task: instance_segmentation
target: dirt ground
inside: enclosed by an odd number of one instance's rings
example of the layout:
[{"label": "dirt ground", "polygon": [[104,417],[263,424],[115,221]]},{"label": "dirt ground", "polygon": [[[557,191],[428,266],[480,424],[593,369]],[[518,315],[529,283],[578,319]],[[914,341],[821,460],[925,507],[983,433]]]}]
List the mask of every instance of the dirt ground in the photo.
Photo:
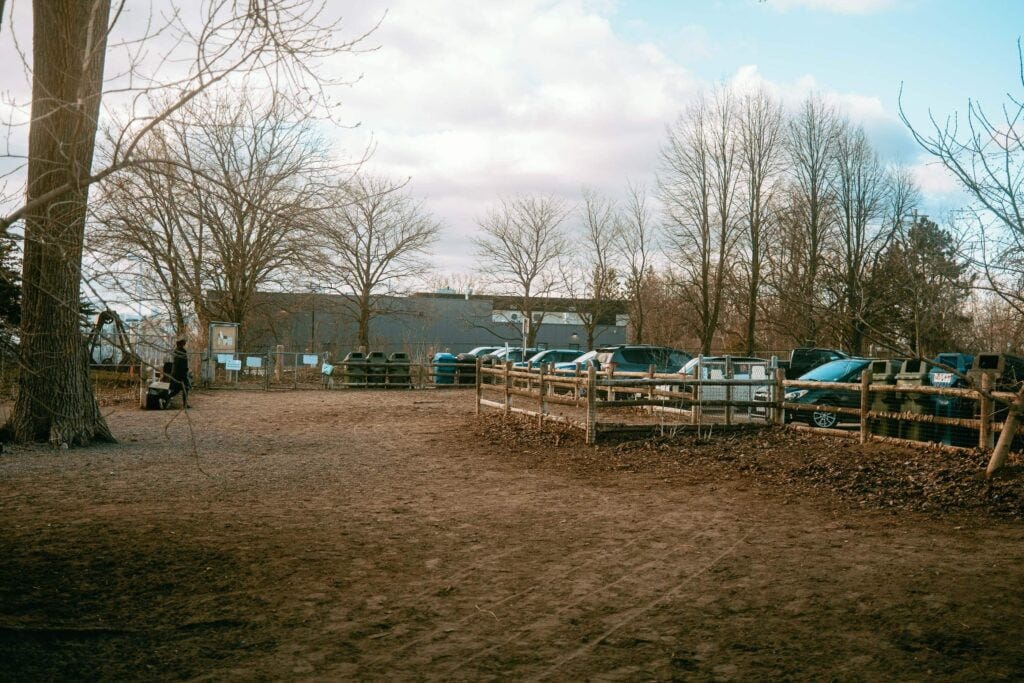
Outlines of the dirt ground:
[{"label": "dirt ground", "polygon": [[1020,464],[992,487],[984,486],[970,457],[847,444],[779,430],[737,438],[584,446],[567,432],[536,433],[493,416],[475,418],[471,392],[225,392],[198,394],[188,415],[113,408],[109,419],[122,444],[68,452],[24,447],[0,456],[0,677],[7,679],[356,679],[365,680],[634,679],[1019,680],[1024,672],[1024,532]]}]

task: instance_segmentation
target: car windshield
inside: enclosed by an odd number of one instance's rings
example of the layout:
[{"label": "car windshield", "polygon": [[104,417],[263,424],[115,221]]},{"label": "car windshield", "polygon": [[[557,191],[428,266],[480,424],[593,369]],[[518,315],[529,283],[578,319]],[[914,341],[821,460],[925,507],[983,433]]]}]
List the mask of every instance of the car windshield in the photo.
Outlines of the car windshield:
[{"label": "car windshield", "polygon": [[837,382],[852,375],[865,368],[870,362],[869,360],[855,359],[843,359],[829,362],[802,375],[799,380],[806,381]]},{"label": "car windshield", "polygon": [[584,363],[588,362],[597,356],[598,352],[596,351],[589,351],[569,362],[580,363]]}]

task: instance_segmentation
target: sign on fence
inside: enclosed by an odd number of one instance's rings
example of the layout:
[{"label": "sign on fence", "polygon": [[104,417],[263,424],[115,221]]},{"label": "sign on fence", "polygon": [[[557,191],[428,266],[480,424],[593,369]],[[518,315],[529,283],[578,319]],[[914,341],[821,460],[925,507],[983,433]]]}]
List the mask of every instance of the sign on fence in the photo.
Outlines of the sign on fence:
[{"label": "sign on fence", "polygon": [[226,369],[230,371],[237,371],[241,370],[241,359],[234,359],[232,360],[228,360],[225,364]]},{"label": "sign on fence", "polygon": [[309,366],[315,366],[319,364],[319,356],[315,354],[307,354],[303,356],[303,364]]},{"label": "sign on fence", "polygon": [[246,359],[246,366],[250,368],[258,368],[262,367],[262,358],[258,356],[247,356]]},{"label": "sign on fence", "polygon": [[226,353],[217,354],[217,362],[222,365],[227,363],[233,360],[233,354]]}]

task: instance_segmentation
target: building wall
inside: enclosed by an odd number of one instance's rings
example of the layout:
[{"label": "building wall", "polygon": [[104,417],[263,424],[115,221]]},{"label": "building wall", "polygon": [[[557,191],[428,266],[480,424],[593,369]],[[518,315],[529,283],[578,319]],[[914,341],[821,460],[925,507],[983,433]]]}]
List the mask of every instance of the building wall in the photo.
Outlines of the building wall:
[{"label": "building wall", "polygon": [[[495,318],[492,299],[479,297],[423,296],[388,298],[385,303],[390,312],[372,319],[370,327],[371,351],[406,352],[414,358],[427,358],[439,351],[464,352],[478,346],[521,345],[522,336],[520,324]],[[334,360],[341,359],[355,347],[356,327],[342,297],[336,295],[286,294],[261,294],[253,313],[243,325],[241,335],[245,350],[256,351],[270,349],[281,343],[288,350],[309,350],[312,333],[315,328],[316,350],[329,352]],[[582,348],[587,343],[583,325],[566,323],[560,314],[551,318],[563,321],[541,324],[537,338],[538,344],[547,347]],[[599,326],[596,343],[603,344],[626,343],[626,329],[624,325]]]}]

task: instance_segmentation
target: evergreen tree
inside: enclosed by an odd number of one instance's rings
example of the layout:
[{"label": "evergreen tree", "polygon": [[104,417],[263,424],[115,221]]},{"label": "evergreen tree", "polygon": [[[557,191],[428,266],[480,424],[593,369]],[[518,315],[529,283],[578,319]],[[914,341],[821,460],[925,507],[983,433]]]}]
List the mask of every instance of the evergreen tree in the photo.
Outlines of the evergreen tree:
[{"label": "evergreen tree", "polygon": [[970,271],[969,264],[958,256],[957,243],[953,235],[922,215],[893,241],[871,276],[869,286],[878,305],[873,312],[874,327],[920,356],[931,356],[938,352],[957,350],[963,345],[970,322],[967,307],[975,277]]}]

